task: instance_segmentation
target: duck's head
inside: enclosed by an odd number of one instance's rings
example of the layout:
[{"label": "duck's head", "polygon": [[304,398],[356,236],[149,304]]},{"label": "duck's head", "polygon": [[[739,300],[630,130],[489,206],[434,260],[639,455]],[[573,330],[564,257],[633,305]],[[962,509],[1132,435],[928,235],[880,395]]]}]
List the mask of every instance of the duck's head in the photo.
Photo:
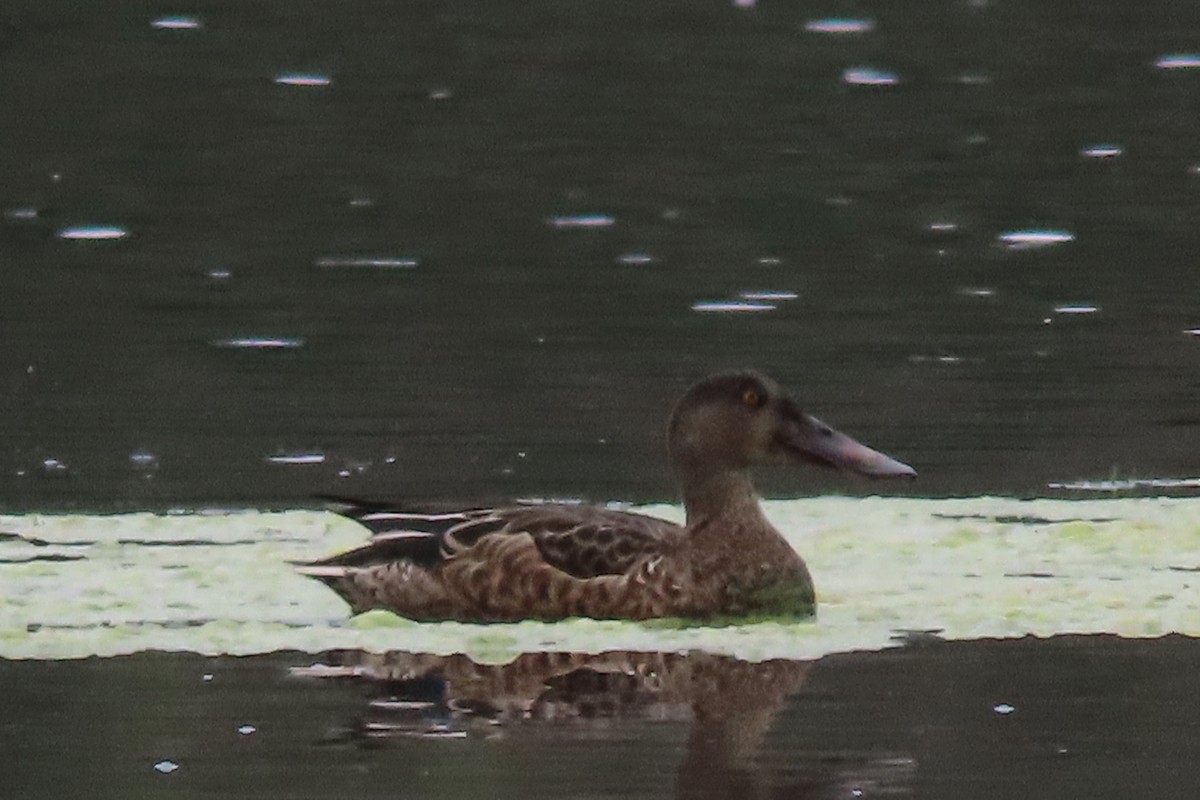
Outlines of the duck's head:
[{"label": "duck's head", "polygon": [[675,407],[668,424],[668,447],[672,461],[683,480],[702,478],[706,474],[734,471],[742,472],[758,464],[787,460],[807,462],[879,478],[894,477],[915,478],[917,473],[912,467],[859,443],[806,413],[771,379],[750,370],[715,374],[693,385]]}]

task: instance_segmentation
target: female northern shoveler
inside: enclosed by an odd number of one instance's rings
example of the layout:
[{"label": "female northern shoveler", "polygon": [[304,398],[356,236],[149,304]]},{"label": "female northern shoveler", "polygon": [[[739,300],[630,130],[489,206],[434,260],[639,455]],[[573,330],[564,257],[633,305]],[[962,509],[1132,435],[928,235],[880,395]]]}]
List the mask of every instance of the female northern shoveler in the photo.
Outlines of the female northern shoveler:
[{"label": "female northern shoveler", "polygon": [[633,619],[761,614],[807,614],[816,610],[813,583],[805,563],[763,514],[749,472],[755,465],[775,460],[805,461],[877,477],[916,477],[915,470],[836,431],[803,411],[770,378],[747,371],[712,375],[691,387],[672,411],[667,432],[668,450],[682,493],[687,523],[683,526],[649,516],[593,506],[546,504],[432,515],[357,506],[341,512],[373,531],[373,540],[360,548],[297,568],[301,573],[323,580],[348,602],[355,613],[379,607],[416,620],[509,621],[525,619],[555,620],[574,616]]}]

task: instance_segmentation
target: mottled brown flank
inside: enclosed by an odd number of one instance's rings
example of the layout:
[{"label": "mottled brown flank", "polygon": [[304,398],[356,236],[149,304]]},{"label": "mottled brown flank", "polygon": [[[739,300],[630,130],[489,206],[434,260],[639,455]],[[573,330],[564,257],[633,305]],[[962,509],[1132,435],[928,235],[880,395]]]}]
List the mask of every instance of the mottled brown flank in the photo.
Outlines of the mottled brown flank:
[{"label": "mottled brown flank", "polygon": [[[397,561],[355,572],[338,587],[358,611],[373,608],[404,609],[405,615],[418,620],[470,619],[490,621],[552,620],[575,616],[606,618],[704,617],[719,614],[811,610],[814,600],[808,571],[794,551],[760,546],[761,556],[731,573],[720,546],[700,559],[681,546],[682,532],[676,542],[661,542],[657,552],[642,555],[627,572],[579,579],[549,564],[529,534],[494,534],[480,538],[474,546],[430,571]],[[744,540],[749,534],[730,531],[728,541]]]}]

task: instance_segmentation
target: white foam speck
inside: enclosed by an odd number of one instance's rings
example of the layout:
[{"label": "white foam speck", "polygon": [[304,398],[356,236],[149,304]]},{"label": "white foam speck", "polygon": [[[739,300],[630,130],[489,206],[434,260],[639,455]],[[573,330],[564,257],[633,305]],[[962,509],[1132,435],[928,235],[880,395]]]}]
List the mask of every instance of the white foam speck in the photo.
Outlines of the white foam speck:
[{"label": "white foam speck", "polygon": [[804,26],[806,31],[814,33],[833,34],[859,34],[871,32],[875,26],[874,20],[866,18],[825,18],[809,20]]},{"label": "white foam speck", "polygon": [[118,226],[97,225],[90,225],[61,228],[57,234],[58,238],[66,240],[79,241],[93,241],[118,240],[128,236],[128,230]]},{"label": "white foam speck", "polygon": [[291,454],[280,454],[269,456],[265,459],[269,463],[283,465],[311,465],[324,463],[326,456],[322,453],[295,453]]},{"label": "white foam speck", "polygon": [[323,268],[368,268],[391,269],[409,269],[414,268],[419,264],[416,259],[408,257],[391,257],[327,256],[316,259],[315,266]]},{"label": "white foam speck", "polygon": [[705,313],[749,313],[764,312],[774,310],[776,306],[768,303],[744,301],[705,301],[692,304],[691,309],[695,311]]},{"label": "white foam speck", "polygon": [[1156,60],[1155,66],[1160,69],[1168,70],[1189,69],[1200,68],[1200,54],[1192,53],[1184,53],[1182,54],[1170,54],[1162,56]]},{"label": "white foam speck", "polygon": [[842,78],[843,82],[849,85],[866,86],[890,86],[898,84],[900,80],[897,73],[887,70],[865,67],[852,67],[843,71]]},{"label": "white foam speck", "polygon": [[654,257],[647,253],[641,252],[633,252],[623,254],[617,258],[619,263],[632,266],[641,266],[653,264],[656,261]]},{"label": "white foam speck", "polygon": [[1073,242],[1075,238],[1074,234],[1068,231],[1059,229],[1024,229],[1004,232],[998,234],[997,239],[1000,244],[1010,249],[1035,249],[1047,247]]},{"label": "white foam speck", "polygon": [[304,346],[304,338],[258,337],[234,337],[230,338],[213,340],[210,344],[215,347],[231,349],[251,349],[262,350],[297,349]]},{"label": "white foam speck", "polygon": [[316,73],[281,73],[275,77],[274,81],[276,84],[295,87],[318,88],[331,86],[332,78],[328,75]]},{"label": "white foam speck", "polygon": [[1095,159],[1110,159],[1115,158],[1123,154],[1123,149],[1120,145],[1112,144],[1098,144],[1088,146],[1081,149],[1080,153],[1083,157]]},{"label": "white foam speck", "polygon": [[151,27],[160,30],[196,30],[202,28],[202,23],[199,18],[192,16],[163,16],[155,19],[151,21]]},{"label": "white foam speck", "polygon": [[615,217],[603,214],[582,214],[578,215],[561,215],[548,218],[547,223],[552,227],[564,229],[575,228],[601,228],[613,226],[616,221]]},{"label": "white foam speck", "polygon": [[784,291],[746,291],[739,293],[739,297],[744,300],[753,301],[785,301],[797,299],[798,293],[791,291]]}]

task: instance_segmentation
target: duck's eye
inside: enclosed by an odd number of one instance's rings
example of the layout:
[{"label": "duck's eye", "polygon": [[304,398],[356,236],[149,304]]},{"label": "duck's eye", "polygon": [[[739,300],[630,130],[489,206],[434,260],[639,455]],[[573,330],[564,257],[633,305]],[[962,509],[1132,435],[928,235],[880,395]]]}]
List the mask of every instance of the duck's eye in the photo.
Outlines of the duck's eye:
[{"label": "duck's eye", "polygon": [[741,398],[743,403],[748,407],[757,409],[763,405],[763,396],[756,387],[749,386],[744,389]]}]

